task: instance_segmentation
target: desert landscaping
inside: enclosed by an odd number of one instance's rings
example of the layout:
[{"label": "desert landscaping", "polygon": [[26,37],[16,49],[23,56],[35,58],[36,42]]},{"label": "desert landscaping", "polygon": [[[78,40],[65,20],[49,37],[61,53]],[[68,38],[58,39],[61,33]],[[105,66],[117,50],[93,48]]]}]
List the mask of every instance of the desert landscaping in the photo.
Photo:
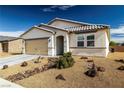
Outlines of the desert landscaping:
[{"label": "desert landscaping", "polygon": [[[93,87],[97,88],[101,87],[101,88],[105,87],[107,88],[114,87],[123,88],[124,86],[124,74],[123,70],[118,70],[118,67],[123,66],[124,66],[124,53],[122,52],[117,52],[113,53],[110,53],[107,58],[99,57],[91,57],[73,56],[73,57],[75,61],[74,65],[71,67],[63,69],[51,68],[45,68],[45,66],[48,67],[49,59],[51,58],[44,57],[40,57],[37,59],[30,60],[30,61],[19,64],[3,69],[0,70],[0,77],[8,80],[15,83],[20,85],[24,87],[31,88],[70,88],[74,87],[79,88],[93,88]],[[90,77],[85,74],[86,71],[88,71],[88,68],[94,63],[96,67],[101,67],[103,68],[102,71],[97,71],[96,75],[94,77]],[[25,73],[22,75],[27,75],[25,71],[30,72],[30,70],[33,70],[33,73],[24,78],[25,77],[21,78],[16,74]],[[40,68],[42,68],[42,72],[41,70]],[[15,76],[14,78],[12,77]],[[38,63],[37,61],[38,59]]]}]

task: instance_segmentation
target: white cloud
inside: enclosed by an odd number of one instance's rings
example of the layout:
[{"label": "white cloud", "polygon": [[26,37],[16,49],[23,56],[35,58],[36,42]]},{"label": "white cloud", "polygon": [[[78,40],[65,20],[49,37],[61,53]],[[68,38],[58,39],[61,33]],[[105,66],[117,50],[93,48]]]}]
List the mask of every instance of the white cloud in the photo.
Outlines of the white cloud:
[{"label": "white cloud", "polygon": [[124,42],[124,26],[119,26],[121,27],[115,28],[110,30],[111,36],[111,40],[118,42]]},{"label": "white cloud", "polygon": [[23,33],[25,32],[23,31],[16,31],[14,32],[10,31],[6,32],[4,31],[0,31],[0,35],[5,36],[10,36],[17,37],[21,35]]},{"label": "white cloud", "polygon": [[51,6],[47,8],[41,9],[42,11],[47,12],[54,12],[55,10],[56,9],[63,10],[63,11],[68,9],[72,7],[74,7],[74,5],[54,5],[52,6]]},{"label": "white cloud", "polygon": [[111,33],[118,33],[116,34],[120,33],[124,34],[124,26],[120,26],[120,27],[112,29],[111,28]]},{"label": "white cloud", "polygon": [[59,7],[57,7],[61,10],[66,10],[72,7],[74,7],[74,5],[64,5]]}]

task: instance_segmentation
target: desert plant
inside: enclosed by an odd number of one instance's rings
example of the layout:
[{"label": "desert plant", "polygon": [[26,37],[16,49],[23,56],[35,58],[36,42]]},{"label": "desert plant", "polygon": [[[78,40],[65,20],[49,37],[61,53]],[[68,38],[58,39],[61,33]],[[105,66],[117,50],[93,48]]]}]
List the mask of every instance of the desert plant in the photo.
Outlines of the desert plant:
[{"label": "desert plant", "polygon": [[35,63],[40,63],[40,59],[43,59],[39,56],[34,62]]},{"label": "desert plant", "polygon": [[109,46],[116,46],[118,44],[114,41],[110,41]]},{"label": "desert plant", "polygon": [[64,53],[63,56],[59,57],[59,59],[57,63],[56,62],[56,67],[60,69],[65,68],[67,68],[73,66],[74,62],[74,58],[73,60],[71,52],[66,52],[68,53]]},{"label": "desert plant", "polygon": [[68,53],[65,53],[64,52],[63,57],[71,57],[72,55],[72,53],[70,52],[66,52]]}]

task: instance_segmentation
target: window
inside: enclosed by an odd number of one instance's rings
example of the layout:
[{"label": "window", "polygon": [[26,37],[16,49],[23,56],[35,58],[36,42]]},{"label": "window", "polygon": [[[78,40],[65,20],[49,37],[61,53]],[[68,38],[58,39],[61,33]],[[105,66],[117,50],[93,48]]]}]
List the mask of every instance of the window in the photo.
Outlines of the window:
[{"label": "window", "polygon": [[77,46],[80,47],[84,47],[84,36],[82,35],[78,35],[77,40]]},{"label": "window", "polygon": [[95,39],[94,35],[90,35],[88,36],[87,37],[87,46],[89,47],[93,47],[94,45],[94,37]]}]

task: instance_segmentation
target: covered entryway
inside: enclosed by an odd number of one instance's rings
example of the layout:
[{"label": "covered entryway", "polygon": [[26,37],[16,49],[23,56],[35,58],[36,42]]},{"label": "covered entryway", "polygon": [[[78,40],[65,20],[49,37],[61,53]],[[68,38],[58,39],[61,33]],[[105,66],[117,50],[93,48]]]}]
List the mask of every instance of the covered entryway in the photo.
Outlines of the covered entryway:
[{"label": "covered entryway", "polygon": [[57,55],[62,55],[64,52],[64,36],[59,36],[57,37],[56,38],[56,47]]},{"label": "covered entryway", "polygon": [[25,50],[26,54],[35,54],[48,55],[48,38],[44,38],[40,39],[29,39],[25,41]]}]

